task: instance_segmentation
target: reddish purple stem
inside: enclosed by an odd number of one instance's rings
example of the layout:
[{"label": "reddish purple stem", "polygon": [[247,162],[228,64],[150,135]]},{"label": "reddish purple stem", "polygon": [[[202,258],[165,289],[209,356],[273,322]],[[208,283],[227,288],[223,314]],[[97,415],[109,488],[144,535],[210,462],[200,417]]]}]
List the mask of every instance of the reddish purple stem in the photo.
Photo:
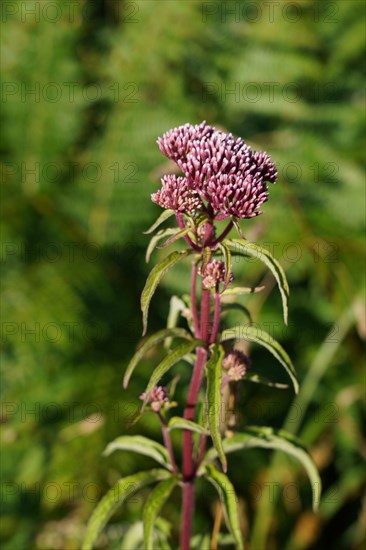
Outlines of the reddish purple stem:
[{"label": "reddish purple stem", "polygon": [[[186,234],[187,235],[183,235],[183,237],[186,242],[189,246],[195,250],[200,251],[200,247],[193,242],[190,237]],[[185,226],[182,214],[180,212],[176,212],[176,217],[178,224],[181,229],[183,229],[186,227]]]},{"label": "reddish purple stem", "polygon": [[[197,307],[196,287],[197,283],[197,263],[193,263],[191,281],[191,311],[195,337],[203,340],[204,344],[197,348],[197,354],[184,411],[184,418],[188,420],[194,420],[197,402],[202,383],[209,345],[216,340],[219,325],[220,305],[220,298],[217,288],[215,294],[215,309],[212,330],[211,329],[211,291],[202,287],[201,298],[200,316]],[[195,490],[194,486],[197,469],[204,455],[206,442],[206,436],[202,436],[199,445],[198,457],[194,457],[193,440],[193,433],[187,429],[183,431],[183,446],[182,469],[183,476],[182,515],[180,539],[180,550],[190,550],[190,543],[195,503]],[[164,440],[174,472],[177,470],[170,438],[165,420],[162,416],[162,427]],[[204,246],[212,247],[214,231],[212,220],[205,224]],[[200,248],[185,234],[184,239],[190,247],[201,252]],[[179,226],[182,230],[185,226],[182,214],[177,212],[176,215]]]},{"label": "reddish purple stem", "polygon": [[190,542],[194,509],[195,495],[195,489],[194,484],[191,480],[190,482],[183,482],[183,489],[182,510],[181,533],[181,543],[180,550],[190,550]]},{"label": "reddish purple stem", "polygon": [[213,245],[214,246],[221,242],[230,232],[234,225],[233,221],[231,220],[228,225],[218,238],[212,243]]},{"label": "reddish purple stem", "polygon": [[[192,527],[192,522],[195,499],[194,486],[197,464],[193,455],[193,438],[191,430],[184,430],[183,435],[183,494],[182,513],[181,536],[181,550],[189,550]],[[197,357],[193,372],[186,405],[184,412],[184,418],[190,420],[194,419],[197,401],[202,382],[205,363],[207,355],[207,348],[209,344],[210,322],[210,291],[202,288],[200,326],[200,338],[206,342],[206,348],[200,347],[197,348]]]}]

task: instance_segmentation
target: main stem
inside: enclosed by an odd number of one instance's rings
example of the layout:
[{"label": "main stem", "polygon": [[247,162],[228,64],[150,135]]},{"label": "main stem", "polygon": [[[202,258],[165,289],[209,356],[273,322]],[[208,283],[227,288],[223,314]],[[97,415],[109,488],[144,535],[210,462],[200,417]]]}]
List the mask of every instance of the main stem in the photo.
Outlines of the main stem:
[{"label": "main stem", "polygon": [[[188,420],[193,420],[195,416],[195,412],[203,377],[205,363],[210,342],[211,314],[210,316],[211,294],[209,290],[202,288],[201,296],[200,319],[199,327],[197,321],[196,302],[196,266],[193,266],[191,286],[192,309],[195,328],[195,335],[205,342],[205,347],[201,346],[197,348],[197,356],[188,393],[187,401],[184,413],[184,418]],[[190,550],[190,543],[192,528],[192,523],[195,504],[195,485],[196,472],[198,463],[195,460],[193,450],[193,433],[186,429],[183,433],[183,475],[182,514],[180,544],[181,550]],[[208,223],[206,227],[205,242],[205,246],[211,245],[213,233],[212,224]],[[202,453],[202,444],[200,450],[200,456]]]}]

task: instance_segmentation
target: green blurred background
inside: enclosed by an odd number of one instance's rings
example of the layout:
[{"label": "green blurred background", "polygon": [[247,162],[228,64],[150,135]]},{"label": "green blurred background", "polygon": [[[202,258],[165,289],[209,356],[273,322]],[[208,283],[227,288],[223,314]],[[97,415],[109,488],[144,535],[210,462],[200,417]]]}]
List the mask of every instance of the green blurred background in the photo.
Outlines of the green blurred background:
[{"label": "green blurred background", "polygon": [[[362,425],[364,390],[362,371],[362,342],[366,332],[362,292],[364,189],[362,162],[364,119],[364,83],[361,71],[364,53],[363,1],[240,2],[79,0],[2,1],[2,167],[3,193],[2,250],[2,511],[1,534],[3,550],[80,548],[86,521],[101,496],[119,477],[153,465],[146,459],[124,453],[106,458],[100,456],[108,441],[122,433],[140,433],[160,439],[159,426],[150,414],[131,427],[148,374],[162,354],[157,350],[140,365],[127,392],[121,386],[123,371],[141,336],[139,296],[149,269],[143,258],[148,239],[143,232],[160,212],[150,199],[161,174],[172,169],[156,147],[155,138],[174,125],[205,120],[243,137],[252,147],[267,150],[279,167],[279,183],[271,189],[264,215],[242,224],[245,235],[270,249],[286,269],[291,289],[289,328],[283,329],[280,302],[272,281],[256,262],[234,264],[234,273],[242,285],[266,283],[266,293],[244,299],[256,322],[279,339],[297,367],[302,390],[295,403],[292,392],[241,383],[237,414],[238,429],[246,423],[284,427],[303,438],[321,472],[324,489],[319,515],[310,512],[311,492],[304,472],[291,460],[274,458],[270,452],[252,450],[229,459],[229,471],[240,499],[242,529],[247,539],[253,533],[252,549],[361,549],[365,531],[364,468],[366,448]],[[98,544],[100,548],[138,549],[139,516],[147,493],[140,494],[116,515]],[[167,275],[152,304],[149,331],[164,327],[171,294],[187,291],[188,266]],[[199,486],[195,533],[210,533],[216,503],[213,491]],[[177,490],[163,514],[173,525],[173,542],[179,529],[180,495]],[[258,370],[275,368],[267,353],[254,348],[251,355]],[[177,395],[183,396],[190,375],[183,363],[174,370],[182,375]],[[161,521],[162,538],[168,526]],[[174,442],[179,453],[179,434]]]}]

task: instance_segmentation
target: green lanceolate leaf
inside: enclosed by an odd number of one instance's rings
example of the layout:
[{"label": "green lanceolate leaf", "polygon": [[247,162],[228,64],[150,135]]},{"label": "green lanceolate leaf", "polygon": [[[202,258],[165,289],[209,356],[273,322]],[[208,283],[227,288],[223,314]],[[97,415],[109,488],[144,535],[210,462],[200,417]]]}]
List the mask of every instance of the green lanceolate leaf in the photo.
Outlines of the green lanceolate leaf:
[{"label": "green lanceolate leaf", "polygon": [[208,434],[207,429],[195,422],[186,419],[181,417],[172,417],[169,421],[168,426],[168,430],[171,431],[175,429],[180,429],[187,430],[195,432],[202,434]]},{"label": "green lanceolate leaf", "polygon": [[191,544],[191,549],[194,550],[206,550],[211,547],[210,546],[210,535],[208,534],[197,534],[192,537],[190,542]]},{"label": "green lanceolate leaf", "polygon": [[262,384],[270,387],[274,387],[280,389],[286,389],[289,387],[288,384],[276,383],[269,380],[268,379],[257,374],[247,372],[245,375],[244,381],[248,381],[250,382]]},{"label": "green lanceolate leaf", "polygon": [[243,550],[243,543],[239,523],[239,517],[237,503],[237,499],[234,487],[228,477],[224,474],[216,469],[212,464],[207,464],[205,474],[206,479],[212,483],[218,491],[223,503],[227,525],[235,541],[236,550]]},{"label": "green lanceolate leaf", "polygon": [[183,258],[187,256],[191,251],[187,250],[181,252],[174,251],[167,257],[153,268],[148,277],[141,296],[141,308],[143,316],[143,335],[145,335],[147,327],[148,313],[149,305],[152,297],[162,277],[166,272],[170,268]]},{"label": "green lanceolate leaf", "polygon": [[[284,452],[296,458],[304,467],[307,472],[312,487],[313,495],[313,507],[315,511],[318,508],[321,490],[321,481],[316,467],[307,450],[298,439],[282,430],[275,430],[269,427],[248,427],[245,431],[238,433],[231,437],[223,440],[223,446],[225,453],[229,453],[249,448],[263,448],[279,450]],[[204,468],[206,464],[211,462],[217,458],[218,452],[212,447],[206,454],[202,463],[199,474],[204,474]]]},{"label": "green lanceolate leaf", "polygon": [[246,240],[246,238],[243,233],[240,226],[238,221],[236,219],[232,218],[233,224],[240,237],[245,240]]},{"label": "green lanceolate leaf", "polygon": [[158,383],[165,373],[175,364],[182,359],[185,355],[189,354],[192,350],[203,343],[199,340],[194,339],[188,342],[184,342],[172,350],[167,357],[164,358],[155,369],[152,374],[146,389],[146,397],[142,408],[144,408],[148,400],[149,395],[154,386]]},{"label": "green lanceolate leaf", "polygon": [[183,237],[192,231],[192,227],[189,226],[182,229],[179,229],[161,245],[160,244],[159,248],[162,249],[168,246],[180,238]]},{"label": "green lanceolate leaf", "polygon": [[222,360],[224,353],[222,346],[212,345],[212,355],[206,365],[207,379],[207,398],[206,396],[207,406],[208,424],[212,440],[221,462],[224,471],[227,471],[227,461],[222,447],[220,429],[221,401],[222,366]]},{"label": "green lanceolate leaf", "polygon": [[108,444],[103,454],[104,456],[108,456],[113,452],[117,450],[128,451],[135,452],[150,457],[170,470],[172,469],[168,453],[165,447],[159,443],[143,436],[137,435],[131,436],[122,436],[118,437],[113,441]]},{"label": "green lanceolate leaf", "polygon": [[191,335],[184,329],[180,328],[166,328],[159,331],[151,336],[140,346],[131,359],[127,367],[124,377],[123,386],[125,389],[128,385],[131,376],[136,366],[143,356],[148,350],[168,337],[175,337],[179,338],[190,339]]},{"label": "green lanceolate leaf", "polygon": [[276,280],[281,294],[283,309],[284,321],[286,325],[288,321],[288,306],[289,288],[284,270],[274,257],[270,253],[268,250],[256,244],[247,242],[241,239],[233,239],[225,241],[227,246],[232,250],[240,254],[247,255],[258,258],[261,261],[270,269]]},{"label": "green lanceolate leaf", "polygon": [[179,480],[179,476],[173,476],[163,481],[155,487],[144,504],[143,520],[144,538],[144,546],[145,550],[154,550],[154,545],[153,536],[155,523],[160,512],[164,504],[169,497]]},{"label": "green lanceolate leaf", "polygon": [[226,290],[228,286],[230,281],[231,271],[231,253],[229,247],[224,243],[220,243],[219,246],[223,254],[225,263],[225,280],[223,288],[221,294]]},{"label": "green lanceolate leaf", "polygon": [[150,260],[151,255],[153,251],[157,245],[159,241],[165,238],[170,235],[176,234],[179,229],[180,228],[168,228],[164,230],[160,230],[157,234],[152,237],[147,248],[145,258],[147,264]]},{"label": "green lanceolate leaf", "polygon": [[91,550],[98,536],[116,509],[130,496],[145,486],[155,482],[164,480],[172,476],[167,470],[157,469],[138,473],[119,480],[115,485],[101,500],[94,511],[90,519],[88,524],[86,536],[81,550]]},{"label": "green lanceolate leaf", "polygon": [[151,226],[148,230],[143,233],[145,234],[150,234],[166,220],[172,216],[173,214],[174,216],[174,211],[169,209],[167,209],[162,212],[162,213],[157,219]]},{"label": "green lanceolate leaf", "polygon": [[224,330],[221,336],[221,341],[233,339],[239,340],[240,339],[244,339],[248,341],[258,343],[267,349],[281,364],[285,369],[292,381],[295,393],[298,393],[299,387],[294,367],[288,355],[281,345],[266,332],[254,326],[246,325],[245,326]]},{"label": "green lanceolate leaf", "polygon": [[203,274],[205,270],[208,262],[210,261],[211,257],[211,251],[210,247],[205,247],[203,253],[201,269],[201,271]]},{"label": "green lanceolate leaf", "polygon": [[261,287],[236,287],[228,288],[223,292],[223,296],[242,295],[256,293],[262,291],[265,287],[263,286],[259,286]]}]

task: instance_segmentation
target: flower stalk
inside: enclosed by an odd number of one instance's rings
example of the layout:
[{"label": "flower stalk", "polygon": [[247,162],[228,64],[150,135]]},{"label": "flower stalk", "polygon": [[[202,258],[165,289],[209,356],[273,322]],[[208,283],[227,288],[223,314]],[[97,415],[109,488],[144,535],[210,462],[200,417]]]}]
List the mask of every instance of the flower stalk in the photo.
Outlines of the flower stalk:
[{"label": "flower stalk", "polygon": [[[167,132],[157,143],[163,154],[176,163],[186,177],[166,176],[162,177],[162,188],[152,195],[152,200],[164,208],[171,208],[175,213],[180,229],[185,230],[184,216],[202,212],[207,218],[203,227],[198,225],[195,242],[186,234],[182,237],[192,250],[199,253],[198,259],[192,263],[190,305],[194,336],[202,339],[203,345],[198,346],[184,412],[184,419],[191,422],[195,419],[197,405],[204,377],[205,364],[209,356],[210,345],[216,344],[219,332],[221,307],[219,285],[225,282],[225,287],[233,278],[227,275],[224,263],[212,258],[218,246],[232,230],[235,222],[231,219],[221,234],[216,238],[214,222],[232,216],[236,218],[250,218],[262,213],[257,209],[268,198],[266,180],[274,183],[276,178],[275,167],[266,153],[254,153],[240,138],[236,140],[230,134],[226,135],[203,123],[197,126],[185,125]],[[186,428],[183,432],[182,482],[182,516],[180,542],[182,550],[189,550],[195,501],[194,485],[197,470],[203,458],[206,447],[206,435],[201,434],[198,449],[198,457],[194,456],[192,431]],[[197,274],[201,274],[201,292],[199,309],[197,305]],[[224,375],[225,384],[231,380],[229,372]],[[211,316],[212,290],[213,294],[213,316]],[[239,379],[239,369],[235,373]]]},{"label": "flower stalk", "polygon": [[[192,255],[190,293],[172,301],[167,328],[147,337],[135,353],[126,369],[124,384],[125,389],[137,364],[149,349],[163,341],[168,352],[151,374],[146,390],[139,396],[143,402],[142,411],[152,411],[160,421],[164,445],[142,436],[120,436],[106,450],[129,450],[150,456],[159,462],[159,468],[141,472],[118,482],[124,500],[132,486],[135,491],[151,483],[157,483],[144,507],[144,549],[151,550],[154,546],[157,515],[176,486],[180,485],[182,492],[180,550],[190,550],[195,506],[195,483],[198,475],[216,487],[221,497],[224,492],[223,507],[235,548],[243,550],[235,489],[226,474],[227,464],[225,449],[230,448],[230,435],[235,437],[235,450],[245,449],[249,439],[259,447],[286,449],[290,455],[297,456],[308,470],[314,488],[319,486],[314,467],[293,437],[284,440],[284,432],[275,434],[272,428],[252,427],[241,433],[234,433],[236,426],[232,421],[223,441],[221,412],[228,394],[233,396],[239,382],[246,378],[251,365],[249,357],[226,342],[240,338],[263,345],[283,365],[297,392],[298,384],[293,366],[284,349],[268,334],[250,325],[222,330],[221,316],[222,304],[228,289],[231,295],[247,294],[252,289],[244,287],[227,288],[233,280],[231,254],[233,250],[243,257],[254,256],[270,269],[276,280],[281,294],[285,322],[287,322],[287,301],[289,290],[285,274],[280,266],[267,250],[245,240],[238,224],[238,219],[250,219],[262,213],[259,209],[268,199],[267,182],[276,183],[276,167],[266,153],[254,151],[241,139],[217,130],[204,123],[194,126],[188,124],[171,130],[158,139],[159,149],[182,170],[183,176],[167,175],[162,178],[162,188],[152,195],[152,200],[166,210],[150,228],[149,233],[174,214],[179,227],[161,230],[152,238],[148,251],[152,250],[160,240],[170,236],[163,246],[169,246],[181,237],[186,248],[173,251],[157,264],[150,273],[141,296],[141,307],[145,335],[150,301],[164,273],[179,261]],[[157,385],[170,368],[183,360],[193,366],[182,417],[169,417],[167,411],[178,404],[172,400],[178,377],[167,387]],[[83,549],[90,550],[105,522],[106,515],[114,513],[115,499],[102,500],[90,522]],[[181,465],[177,464],[170,434],[172,429],[182,430],[183,441]],[[215,523],[211,547],[216,548],[219,544],[220,520]],[[228,224],[217,238],[215,222],[229,218]],[[239,233],[240,240],[226,239],[233,227]],[[204,400],[205,413],[202,420],[197,413],[197,406]],[[253,381],[270,385],[277,385],[254,374]],[[179,326],[179,314],[189,322],[186,328]],[[213,446],[206,452],[210,437]],[[240,309],[246,309],[239,304],[235,304]],[[205,388],[205,398],[200,394]],[[176,345],[175,339],[183,340]]]}]

